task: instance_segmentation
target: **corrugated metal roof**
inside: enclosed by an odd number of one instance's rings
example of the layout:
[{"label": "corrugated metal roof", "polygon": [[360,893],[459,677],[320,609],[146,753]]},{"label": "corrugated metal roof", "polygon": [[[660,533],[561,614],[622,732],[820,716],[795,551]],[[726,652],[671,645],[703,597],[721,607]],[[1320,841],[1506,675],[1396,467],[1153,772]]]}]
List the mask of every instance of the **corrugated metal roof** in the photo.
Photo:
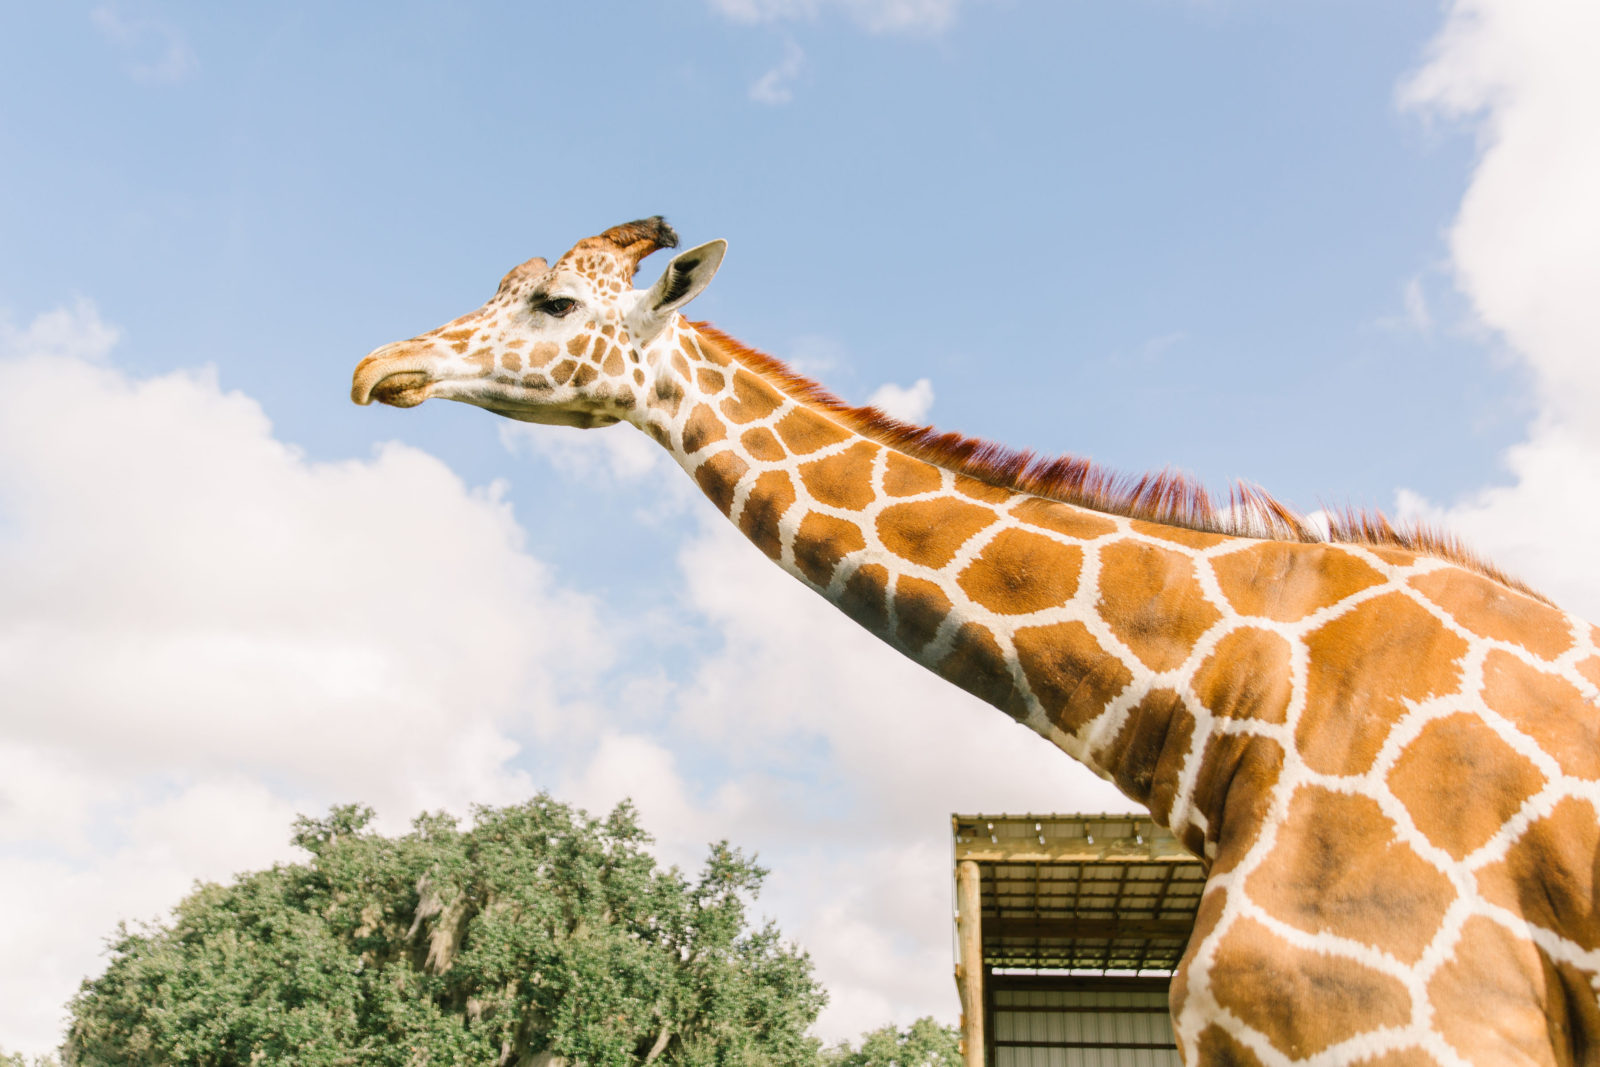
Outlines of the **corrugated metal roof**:
[{"label": "corrugated metal roof", "polygon": [[972,860],[979,864],[983,963],[992,968],[1119,972],[1170,973],[1177,967],[1192,928],[1205,878],[1201,862],[1181,847],[1171,834],[1149,819],[1130,815],[953,815],[955,861]]}]

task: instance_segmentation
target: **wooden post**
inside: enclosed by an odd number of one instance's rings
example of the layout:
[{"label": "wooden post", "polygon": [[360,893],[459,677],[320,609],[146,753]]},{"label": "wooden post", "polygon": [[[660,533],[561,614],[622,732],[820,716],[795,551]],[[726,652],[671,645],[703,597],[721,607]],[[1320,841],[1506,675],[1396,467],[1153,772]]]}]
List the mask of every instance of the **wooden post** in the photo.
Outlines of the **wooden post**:
[{"label": "wooden post", "polygon": [[982,956],[980,879],[978,862],[964,859],[956,865],[956,894],[959,959],[956,975],[962,1008],[962,1043],[964,1067],[985,1067],[985,1033],[984,965]]}]

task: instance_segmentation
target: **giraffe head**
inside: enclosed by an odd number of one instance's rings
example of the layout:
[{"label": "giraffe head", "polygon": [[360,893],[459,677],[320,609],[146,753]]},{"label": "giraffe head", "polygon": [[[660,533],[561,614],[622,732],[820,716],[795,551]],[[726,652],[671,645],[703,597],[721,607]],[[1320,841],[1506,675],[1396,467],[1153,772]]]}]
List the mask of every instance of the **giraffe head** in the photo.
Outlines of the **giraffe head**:
[{"label": "giraffe head", "polygon": [[412,407],[433,396],[462,401],[520,421],[587,427],[608,425],[645,406],[663,337],[672,333],[678,311],[704,288],[719,267],[727,244],[719,239],[679,254],[649,290],[634,290],[632,283],[640,259],[659,248],[677,246],[677,236],[660,216],[619,225],[580,242],[550,267],[543,258],[534,258],[507,272],[494,296],[485,305],[428,333],[377,349],[360,362],[354,373],[351,398],[360,405],[375,400],[398,407]]}]

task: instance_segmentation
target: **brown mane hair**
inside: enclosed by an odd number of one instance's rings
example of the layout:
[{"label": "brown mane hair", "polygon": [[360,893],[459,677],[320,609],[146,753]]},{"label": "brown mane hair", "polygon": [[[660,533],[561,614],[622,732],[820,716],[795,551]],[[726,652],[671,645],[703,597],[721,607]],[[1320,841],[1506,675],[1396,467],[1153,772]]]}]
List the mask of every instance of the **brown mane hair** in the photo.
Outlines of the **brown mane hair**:
[{"label": "brown mane hair", "polygon": [[1421,524],[1396,525],[1380,512],[1349,508],[1326,512],[1326,532],[1260,488],[1239,482],[1230,488],[1226,504],[1218,508],[1205,488],[1183,473],[1171,469],[1135,475],[1109,470],[1074,454],[1047,457],[976,438],[903,422],[873,407],[848,405],[820,384],[792,370],[780,360],[745,345],[706,322],[692,322],[698,337],[796,400],[827,413],[849,429],[913,457],[994,486],[1133,519],[1230,536],[1303,542],[1332,542],[1395,548],[1444,559],[1547,603],[1547,599],[1475,553],[1453,535]]}]

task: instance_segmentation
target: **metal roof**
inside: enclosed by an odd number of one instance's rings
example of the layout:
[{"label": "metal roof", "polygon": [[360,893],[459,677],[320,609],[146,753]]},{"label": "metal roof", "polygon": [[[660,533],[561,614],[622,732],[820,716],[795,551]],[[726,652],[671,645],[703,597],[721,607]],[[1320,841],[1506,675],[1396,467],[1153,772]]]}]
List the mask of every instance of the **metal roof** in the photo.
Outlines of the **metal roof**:
[{"label": "metal roof", "polygon": [[975,860],[979,868],[983,964],[992,968],[1116,972],[1171,973],[1179,963],[1191,930],[1206,876],[1200,861],[1181,847],[1172,835],[1144,816],[1092,815],[952,815],[955,861]]}]

